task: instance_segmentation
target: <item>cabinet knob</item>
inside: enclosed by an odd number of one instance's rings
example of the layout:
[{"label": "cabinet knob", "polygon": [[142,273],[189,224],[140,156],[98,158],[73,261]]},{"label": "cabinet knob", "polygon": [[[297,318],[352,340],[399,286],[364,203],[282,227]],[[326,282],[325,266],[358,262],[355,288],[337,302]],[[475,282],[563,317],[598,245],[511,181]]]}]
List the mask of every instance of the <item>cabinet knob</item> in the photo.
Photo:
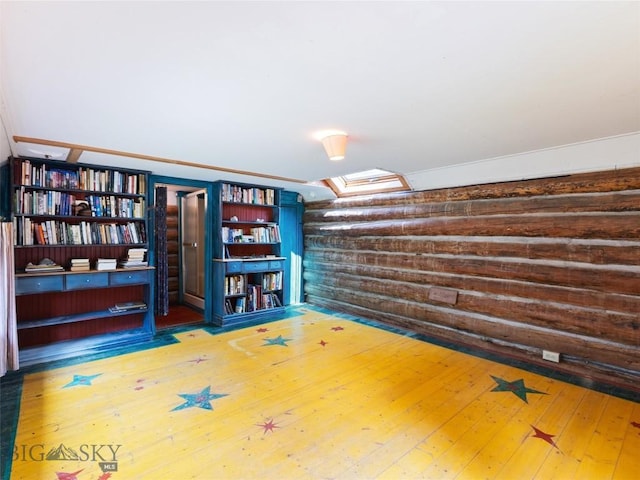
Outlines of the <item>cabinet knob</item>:
[{"label": "cabinet knob", "polygon": [[128,279],[132,279],[133,278],[132,275],[128,275]]},{"label": "cabinet knob", "polygon": [[86,283],[90,283],[90,279],[86,279]]}]

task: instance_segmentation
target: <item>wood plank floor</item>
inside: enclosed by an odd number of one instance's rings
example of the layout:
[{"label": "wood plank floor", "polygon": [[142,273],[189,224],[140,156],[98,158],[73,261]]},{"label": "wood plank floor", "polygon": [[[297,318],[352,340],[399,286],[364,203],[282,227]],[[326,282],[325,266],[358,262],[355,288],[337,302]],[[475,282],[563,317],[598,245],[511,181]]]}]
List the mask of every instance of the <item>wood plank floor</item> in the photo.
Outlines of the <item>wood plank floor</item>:
[{"label": "wood plank floor", "polygon": [[621,398],[437,345],[417,338],[319,310],[299,307],[289,317],[271,323],[219,333],[208,327],[188,327],[172,334],[177,341],[156,347],[25,374],[21,386],[19,414],[12,433],[13,455],[2,478],[27,479],[377,479],[635,479],[640,468],[640,405],[635,398]]}]

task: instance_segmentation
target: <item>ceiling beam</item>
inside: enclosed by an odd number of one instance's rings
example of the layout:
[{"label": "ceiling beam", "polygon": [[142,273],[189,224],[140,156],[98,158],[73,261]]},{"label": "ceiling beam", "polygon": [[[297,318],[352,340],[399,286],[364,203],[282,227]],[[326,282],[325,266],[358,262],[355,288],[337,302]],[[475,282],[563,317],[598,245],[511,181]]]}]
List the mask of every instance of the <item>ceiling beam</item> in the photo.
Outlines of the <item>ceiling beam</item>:
[{"label": "ceiling beam", "polygon": [[73,148],[72,147],[69,152],[66,159],[66,162],[71,163],[76,163],[83,152],[84,150]]},{"label": "ceiling beam", "polygon": [[51,140],[48,140],[14,135],[13,140],[17,143],[26,143],[51,146],[71,149],[68,158],[72,156],[72,151],[77,150],[81,153],[85,151],[150,161],[170,164],[188,167],[200,168],[236,174],[245,175],[276,180],[304,184],[309,183],[305,180],[297,179],[242,170],[228,168],[211,165],[172,159],[148,155],[89,146]]}]

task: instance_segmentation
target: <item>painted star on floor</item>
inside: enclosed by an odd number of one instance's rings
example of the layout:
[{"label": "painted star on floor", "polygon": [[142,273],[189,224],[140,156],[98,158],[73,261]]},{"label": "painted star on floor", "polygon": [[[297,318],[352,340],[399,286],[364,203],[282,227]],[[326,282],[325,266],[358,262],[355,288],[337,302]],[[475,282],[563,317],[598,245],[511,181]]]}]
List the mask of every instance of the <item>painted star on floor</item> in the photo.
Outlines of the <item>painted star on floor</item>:
[{"label": "painted star on floor", "polygon": [[283,338],[281,334],[277,337],[273,338],[268,338],[264,339],[266,343],[261,346],[264,346],[277,345],[288,346],[286,342],[293,340],[291,339]]},{"label": "painted star on floor", "polygon": [[329,343],[327,342],[326,342],[323,340],[322,339],[319,343],[320,345],[324,347],[325,346]]},{"label": "painted star on floor", "polygon": [[262,424],[256,424],[256,426],[262,427],[264,431],[263,430],[263,434],[265,434],[270,431],[272,434],[275,428],[281,428],[273,422],[273,419],[270,419],[269,421]]},{"label": "painted star on floor", "polygon": [[206,386],[201,392],[194,394],[177,394],[186,400],[186,402],[172,409],[171,411],[181,410],[186,408],[197,407],[208,410],[213,410],[210,400],[217,399],[229,395],[227,394],[210,394],[210,386]]},{"label": "painted star on floor", "polygon": [[207,361],[208,359],[201,357],[199,357],[193,360],[189,360],[189,362],[192,362],[198,364],[202,362]]},{"label": "painted star on floor", "polygon": [[74,375],[73,380],[69,383],[63,386],[62,388],[66,388],[76,386],[90,386],[92,385],[91,381],[102,374],[96,374],[94,375],[85,376],[83,375]]},{"label": "painted star on floor", "polygon": [[532,425],[530,426],[534,429],[535,433],[532,437],[539,438],[543,440],[558,449],[558,447],[552,438],[552,437],[556,436],[554,435],[546,433]]},{"label": "painted star on floor", "polygon": [[77,475],[84,470],[82,469],[72,473],[64,472],[56,472],[57,479],[60,480],[78,480]]},{"label": "painted star on floor", "polygon": [[528,403],[527,397],[527,393],[544,394],[547,393],[539,391],[526,387],[523,379],[521,379],[510,382],[495,376],[491,376],[498,385],[491,392],[500,392],[504,391],[513,393],[527,403]]},{"label": "painted star on floor", "polygon": [[339,331],[344,330],[344,328],[340,326],[335,326],[337,327],[332,327],[331,330],[335,331]]},{"label": "painted star on floor", "polygon": [[264,333],[268,331],[268,328],[262,327],[255,330],[259,333]]}]

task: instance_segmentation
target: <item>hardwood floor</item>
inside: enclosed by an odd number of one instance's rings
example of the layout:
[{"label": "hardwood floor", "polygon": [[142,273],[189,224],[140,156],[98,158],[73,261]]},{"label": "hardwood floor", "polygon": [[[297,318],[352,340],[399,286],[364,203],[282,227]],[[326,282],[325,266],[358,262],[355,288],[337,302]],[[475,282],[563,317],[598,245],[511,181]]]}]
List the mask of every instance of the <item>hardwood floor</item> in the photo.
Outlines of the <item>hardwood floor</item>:
[{"label": "hardwood floor", "polygon": [[157,347],[26,372],[2,381],[3,408],[18,400],[19,408],[2,410],[16,413],[13,425],[3,417],[3,441],[11,437],[14,448],[7,464],[7,448],[3,449],[4,478],[19,479],[187,479],[570,479],[632,479],[640,468],[640,399],[628,392],[603,393],[558,379],[433,344],[423,339],[322,310],[302,307],[290,309],[287,317],[271,323],[226,331],[205,326],[185,328],[178,333],[159,335]]},{"label": "hardwood floor", "polygon": [[203,314],[186,305],[171,304],[169,308],[169,313],[165,316],[156,316],[155,319],[156,329],[161,329],[183,325],[189,325],[203,322]]}]

